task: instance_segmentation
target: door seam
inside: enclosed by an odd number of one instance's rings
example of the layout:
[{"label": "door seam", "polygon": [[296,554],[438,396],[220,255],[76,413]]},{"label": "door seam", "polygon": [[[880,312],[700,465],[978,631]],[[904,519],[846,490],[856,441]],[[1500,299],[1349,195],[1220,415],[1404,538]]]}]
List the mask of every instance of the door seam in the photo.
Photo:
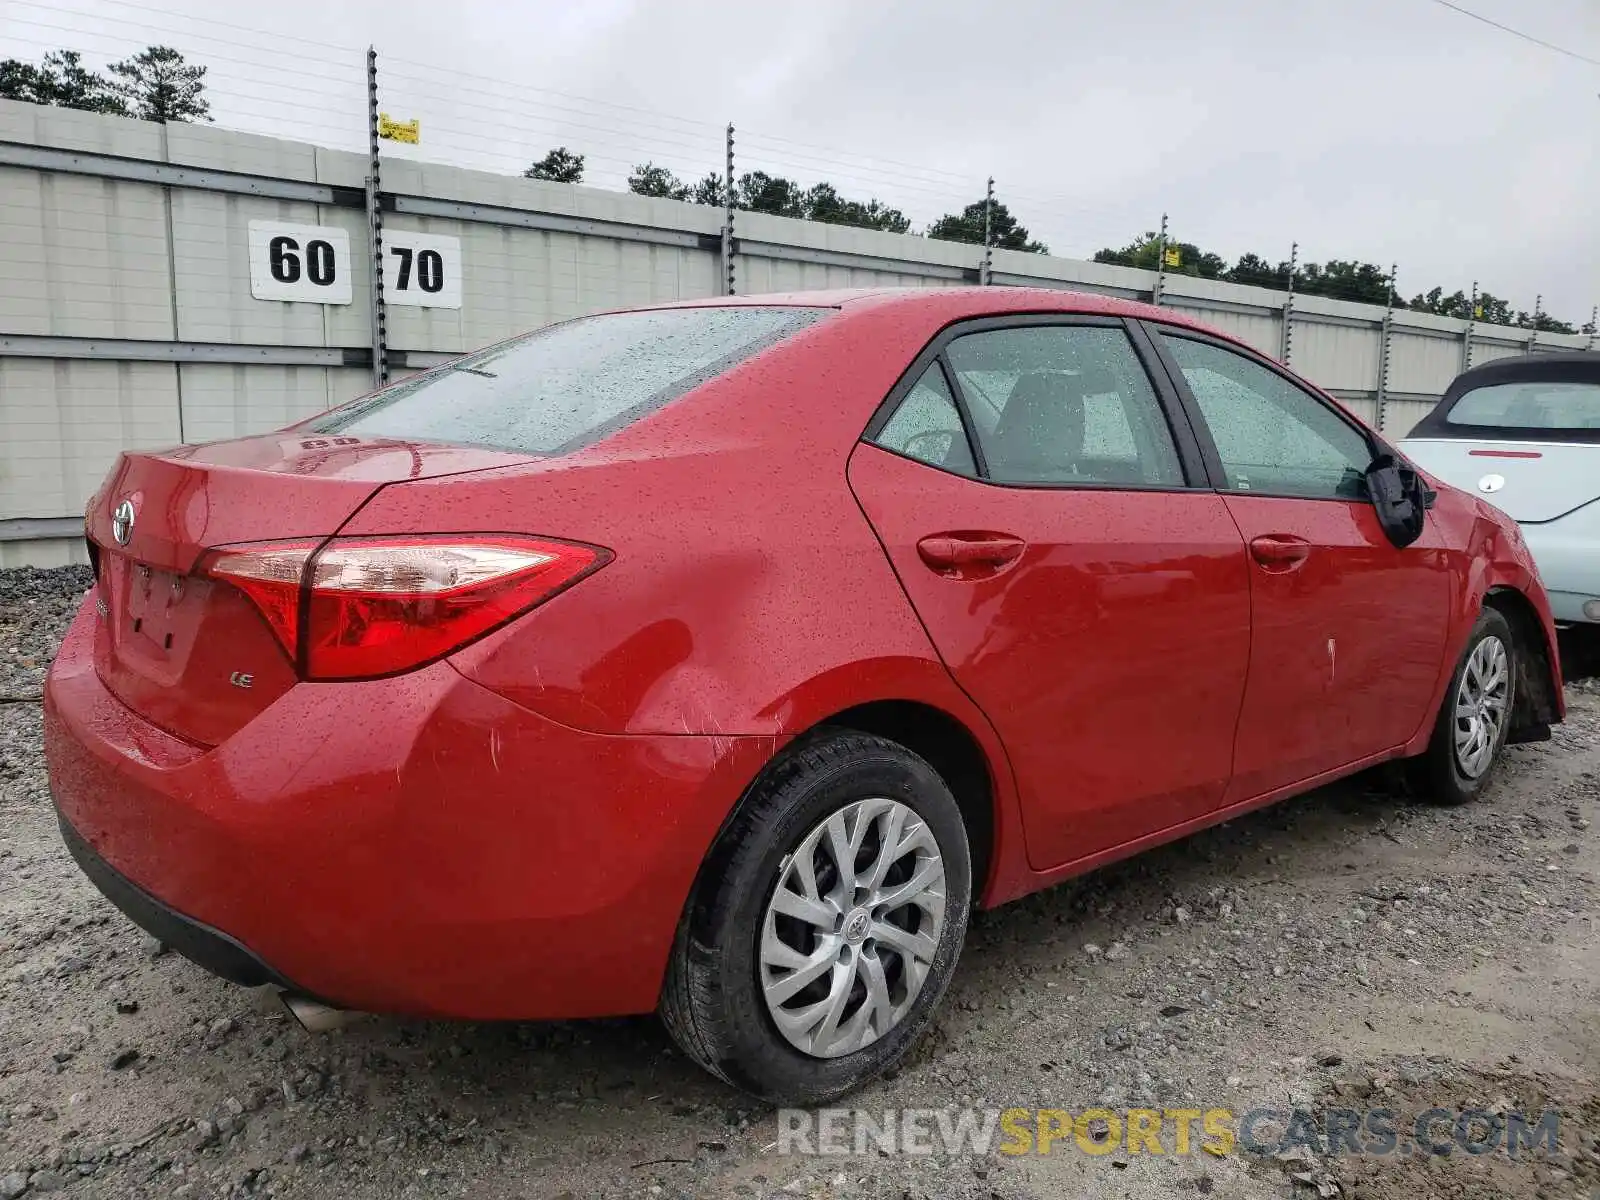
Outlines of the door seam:
[{"label": "door seam", "polygon": [[1254,605],[1257,582],[1252,562],[1247,538],[1221,492],[1214,492],[1223,510],[1238,533],[1240,552],[1243,559],[1247,578],[1247,632],[1244,680],[1230,749],[1229,772],[1217,809],[1227,807],[1230,789],[1237,774],[1237,760],[1238,742],[1250,689],[1254,655]]}]

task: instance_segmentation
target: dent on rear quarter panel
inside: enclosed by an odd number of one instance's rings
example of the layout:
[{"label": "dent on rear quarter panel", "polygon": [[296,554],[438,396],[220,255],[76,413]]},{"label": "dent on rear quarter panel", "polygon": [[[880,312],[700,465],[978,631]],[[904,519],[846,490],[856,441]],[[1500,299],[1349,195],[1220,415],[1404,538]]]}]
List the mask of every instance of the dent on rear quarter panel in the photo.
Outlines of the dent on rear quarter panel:
[{"label": "dent on rear quarter panel", "polygon": [[873,699],[961,699],[915,618],[844,478],[849,454],[875,407],[939,322],[895,315],[892,309],[827,319],[592,447],[526,467],[390,485],[373,498],[342,533],[503,530],[593,542],[613,550],[614,561],[544,605],[452,657],[466,676],[536,712],[576,728],[602,733],[781,734],[797,731],[836,710]]}]

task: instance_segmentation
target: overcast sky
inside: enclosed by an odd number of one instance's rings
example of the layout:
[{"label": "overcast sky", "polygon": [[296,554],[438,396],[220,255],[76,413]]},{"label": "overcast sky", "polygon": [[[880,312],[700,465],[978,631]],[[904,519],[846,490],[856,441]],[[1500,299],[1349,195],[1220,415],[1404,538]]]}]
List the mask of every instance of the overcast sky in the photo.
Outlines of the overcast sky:
[{"label": "overcast sky", "polygon": [[[1600,68],[1531,44],[1428,0],[931,0],[901,4],[840,0],[768,5],[752,0],[577,0],[571,3],[410,0],[283,0],[248,6],[197,0],[0,0],[0,56],[34,57],[52,45],[78,46],[96,64],[160,40],[207,64],[218,123],[354,147],[364,145],[360,51],[371,41],[379,51],[386,110],[423,121],[422,157],[512,171],[556,143],[589,153],[589,180],[619,188],[630,164],[653,158],[687,177],[721,169],[721,126],[737,124],[741,170],[758,167],[809,182],[830,177],[846,195],[883,198],[922,224],[982,195],[985,176],[1034,234],[1071,258],[1126,242],[1170,213],[1174,235],[1231,257],[1250,249],[1277,260],[1298,240],[1303,258],[1398,262],[1400,292],[1482,286],[1529,310],[1542,291],[1547,312],[1581,324],[1600,297]],[[1458,0],[1463,7],[1593,59],[1600,59],[1600,0]]]}]

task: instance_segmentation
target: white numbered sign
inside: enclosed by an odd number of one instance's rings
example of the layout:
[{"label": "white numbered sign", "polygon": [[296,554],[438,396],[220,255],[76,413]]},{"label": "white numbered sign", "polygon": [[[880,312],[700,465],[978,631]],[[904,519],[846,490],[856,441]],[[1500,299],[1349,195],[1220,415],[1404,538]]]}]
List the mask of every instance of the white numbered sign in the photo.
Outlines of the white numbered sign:
[{"label": "white numbered sign", "polygon": [[383,277],[384,297],[387,304],[453,309],[462,307],[462,288],[460,240],[454,237],[399,230],[386,227],[383,232]]},{"label": "white numbered sign", "polygon": [[264,221],[250,221],[248,226],[251,292],[255,299],[349,305],[352,301],[352,273],[349,237],[344,229]]}]

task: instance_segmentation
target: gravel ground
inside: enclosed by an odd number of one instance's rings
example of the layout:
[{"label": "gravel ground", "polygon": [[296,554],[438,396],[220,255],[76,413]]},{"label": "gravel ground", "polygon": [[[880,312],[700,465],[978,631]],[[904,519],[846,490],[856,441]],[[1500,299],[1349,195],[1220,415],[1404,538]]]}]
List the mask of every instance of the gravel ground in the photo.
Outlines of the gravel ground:
[{"label": "gravel ground", "polygon": [[0,1200],[59,1191],[78,1196],[575,1198],[588,1196],[1029,1197],[1080,1196],[1589,1196],[1600,1183],[1600,942],[1594,881],[1600,868],[1600,690],[1571,688],[1571,718],[1551,743],[1515,749],[1492,797],[1457,811],[1417,805],[1364,777],[1232,823],[977,918],[956,979],[932,1031],[898,1075],[855,1099],[863,1109],[940,1106],[1285,1106],[1560,1108],[1563,1124],[1557,1156],[1317,1157],[1130,1155],[801,1157],[776,1153],[777,1114],[703,1076],[676,1053],[654,1019],[546,1025],[450,1025],[371,1019],[319,1038],[289,1023],[268,994],[230,987],[153,945],[82,880],[58,841],[40,751],[39,683],[86,574],[0,571]]}]

